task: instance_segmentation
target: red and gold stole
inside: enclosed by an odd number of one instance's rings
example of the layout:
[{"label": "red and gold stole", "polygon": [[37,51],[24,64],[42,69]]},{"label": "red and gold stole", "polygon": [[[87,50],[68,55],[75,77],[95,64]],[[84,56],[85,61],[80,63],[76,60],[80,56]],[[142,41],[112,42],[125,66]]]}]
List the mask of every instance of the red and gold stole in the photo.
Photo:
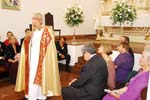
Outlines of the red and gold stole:
[{"label": "red and gold stole", "polygon": [[28,94],[28,90],[29,80],[29,45],[31,38],[30,36],[29,36],[25,38],[24,41],[25,57],[25,92],[24,90],[25,94]]},{"label": "red and gold stole", "polygon": [[[51,38],[50,34],[47,27],[46,29],[45,27],[43,34],[42,32],[42,37],[40,43],[40,52],[38,66],[34,82],[36,84],[41,85],[42,77],[42,66],[45,54],[46,54],[47,46],[50,42]],[[25,92],[24,90],[25,94],[28,94],[29,82],[29,69],[30,71],[29,62],[29,46],[31,38],[30,36],[29,36],[25,38],[24,41],[25,56]]]},{"label": "red and gold stole", "polygon": [[41,85],[42,81],[42,68],[43,62],[47,49],[47,47],[50,42],[52,38],[50,35],[48,28],[44,28],[44,32],[43,32],[40,44],[40,50],[39,59],[38,66],[35,78],[34,83],[40,85]]}]

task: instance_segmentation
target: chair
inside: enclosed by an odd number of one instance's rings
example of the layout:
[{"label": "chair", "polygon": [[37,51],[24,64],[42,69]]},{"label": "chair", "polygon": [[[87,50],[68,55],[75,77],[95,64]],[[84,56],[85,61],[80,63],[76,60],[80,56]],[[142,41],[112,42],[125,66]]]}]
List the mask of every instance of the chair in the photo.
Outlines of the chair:
[{"label": "chair", "polygon": [[55,32],[59,32],[59,40],[61,35],[61,30],[59,29],[54,29],[54,24],[53,15],[52,14],[48,12],[49,13],[45,14],[45,25],[50,26],[52,26],[52,28],[54,31]]},{"label": "chair", "polygon": [[146,100],[147,94],[147,87],[145,88],[141,91],[141,100]]}]

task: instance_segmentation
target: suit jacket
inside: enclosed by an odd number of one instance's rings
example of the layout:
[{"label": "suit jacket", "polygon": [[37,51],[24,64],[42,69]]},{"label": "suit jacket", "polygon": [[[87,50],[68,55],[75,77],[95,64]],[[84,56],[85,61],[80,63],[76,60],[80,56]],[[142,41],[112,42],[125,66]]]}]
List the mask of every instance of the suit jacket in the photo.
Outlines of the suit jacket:
[{"label": "suit jacket", "polygon": [[[2,42],[0,42],[0,57],[5,57],[5,44]],[[1,67],[4,63],[4,60],[2,59],[0,59],[0,65]]]},{"label": "suit jacket", "polygon": [[5,44],[2,42],[0,42],[0,56],[4,56],[5,48]]},{"label": "suit jacket", "polygon": [[[6,56],[6,60],[10,59],[14,60],[15,55],[16,55],[13,48],[11,44],[9,44],[6,48],[6,53],[5,51]],[[16,45],[16,49],[17,53],[20,53],[20,46],[18,45]]]},{"label": "suit jacket", "polygon": [[64,48],[62,49],[60,45],[59,41],[57,41],[55,42],[58,55],[60,54],[67,55],[68,54],[68,50],[67,43],[64,43]]},{"label": "suit jacket", "polygon": [[98,56],[98,55],[93,56],[85,65],[84,64],[81,70],[80,77],[73,83],[70,85],[76,88],[79,88],[89,94],[95,97],[96,98],[102,99],[102,97],[103,97],[105,93],[104,94],[104,89],[108,88],[107,87],[107,84],[108,72],[106,63],[103,58]]}]

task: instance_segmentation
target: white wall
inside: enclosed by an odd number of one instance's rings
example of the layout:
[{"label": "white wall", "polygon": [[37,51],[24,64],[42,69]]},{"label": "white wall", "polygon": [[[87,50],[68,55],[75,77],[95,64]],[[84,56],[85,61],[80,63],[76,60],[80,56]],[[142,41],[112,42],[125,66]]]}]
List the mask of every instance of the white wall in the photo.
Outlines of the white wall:
[{"label": "white wall", "polygon": [[72,35],[72,29],[67,26],[64,21],[64,13],[66,8],[76,3],[80,5],[84,11],[85,15],[85,22],[81,25],[76,33],[79,34],[95,34],[94,29],[94,22],[93,18],[97,15],[99,6],[99,0],[20,0],[21,2],[21,9],[20,11],[16,11],[10,10],[0,9],[0,32],[1,40],[3,41],[6,37],[6,32],[10,30],[11,31],[15,34],[18,39],[19,39],[24,36],[24,29],[28,27],[28,26],[31,22],[32,15],[36,12],[39,12],[43,14],[50,12],[54,15],[54,20],[55,28],[59,28],[62,30],[62,34],[65,35]]}]

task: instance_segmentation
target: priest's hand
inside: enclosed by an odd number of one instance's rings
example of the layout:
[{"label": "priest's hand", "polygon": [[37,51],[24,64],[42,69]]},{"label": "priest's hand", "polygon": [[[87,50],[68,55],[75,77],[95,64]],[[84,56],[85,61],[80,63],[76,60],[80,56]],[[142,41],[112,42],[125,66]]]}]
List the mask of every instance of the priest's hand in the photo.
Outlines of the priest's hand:
[{"label": "priest's hand", "polygon": [[69,81],[69,86],[72,86],[70,85],[78,79],[73,79],[70,83]]}]

